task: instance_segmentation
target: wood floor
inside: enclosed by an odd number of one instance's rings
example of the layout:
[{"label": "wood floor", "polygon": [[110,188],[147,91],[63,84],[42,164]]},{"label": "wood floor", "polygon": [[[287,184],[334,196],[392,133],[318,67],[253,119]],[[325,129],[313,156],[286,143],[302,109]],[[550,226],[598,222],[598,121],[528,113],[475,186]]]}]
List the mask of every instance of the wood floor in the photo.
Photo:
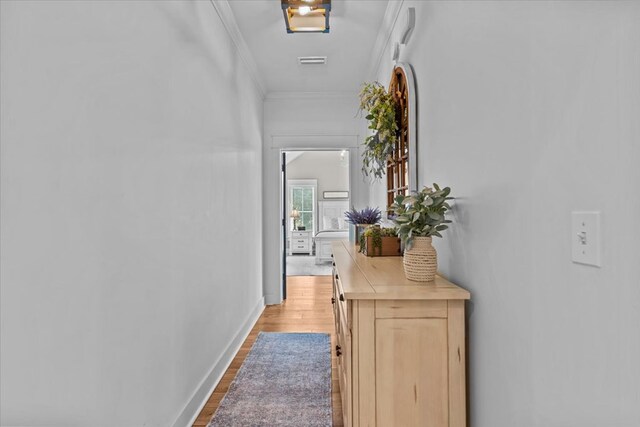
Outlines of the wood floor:
[{"label": "wood floor", "polygon": [[[335,347],[335,337],[331,298],[332,294],[331,285],[331,276],[295,276],[287,278],[287,299],[283,304],[267,306],[219,383],[193,425],[195,427],[205,427],[211,419],[228,388],[258,335],[259,331],[272,332],[322,332],[331,334],[331,349]],[[332,391],[333,423],[334,427],[343,427],[342,412],[337,373],[335,352],[332,352]]]}]

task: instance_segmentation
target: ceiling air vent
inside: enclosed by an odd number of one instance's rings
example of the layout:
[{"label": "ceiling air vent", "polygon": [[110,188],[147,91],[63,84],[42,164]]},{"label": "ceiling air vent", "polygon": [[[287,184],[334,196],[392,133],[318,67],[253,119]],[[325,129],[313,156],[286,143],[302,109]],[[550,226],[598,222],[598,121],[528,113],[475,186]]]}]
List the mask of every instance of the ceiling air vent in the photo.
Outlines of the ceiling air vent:
[{"label": "ceiling air vent", "polygon": [[326,64],[327,58],[326,56],[308,56],[304,57],[298,57],[298,63],[301,65],[322,65]]}]

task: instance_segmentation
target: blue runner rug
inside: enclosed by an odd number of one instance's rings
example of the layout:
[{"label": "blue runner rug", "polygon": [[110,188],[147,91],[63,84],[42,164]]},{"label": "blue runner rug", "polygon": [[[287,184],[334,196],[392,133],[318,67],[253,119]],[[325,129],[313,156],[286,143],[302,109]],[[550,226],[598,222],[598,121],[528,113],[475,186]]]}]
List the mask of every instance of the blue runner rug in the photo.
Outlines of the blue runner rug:
[{"label": "blue runner rug", "polygon": [[332,427],[331,390],[331,365],[330,338],[328,334],[312,333],[265,333],[261,332],[242,365],[208,427],[302,427]]}]

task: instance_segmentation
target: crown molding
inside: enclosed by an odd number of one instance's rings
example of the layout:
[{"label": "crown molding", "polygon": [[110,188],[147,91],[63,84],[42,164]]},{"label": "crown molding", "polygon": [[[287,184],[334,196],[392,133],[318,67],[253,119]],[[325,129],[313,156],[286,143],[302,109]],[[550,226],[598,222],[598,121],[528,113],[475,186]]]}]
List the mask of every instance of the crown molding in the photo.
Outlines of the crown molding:
[{"label": "crown molding", "polygon": [[392,34],[397,22],[398,17],[402,7],[404,0],[389,0],[385,13],[382,24],[372,51],[374,55],[370,64],[368,73],[368,80],[375,80],[379,70],[385,50],[389,43]]},{"label": "crown molding", "polygon": [[282,99],[286,100],[295,99],[347,99],[356,100],[358,96],[358,93],[354,91],[336,91],[314,92],[298,92],[290,91],[292,92],[280,91],[274,91],[266,93],[265,100],[278,100]]},{"label": "crown molding", "polygon": [[257,65],[242,35],[228,0],[209,0],[218,16],[221,20],[226,30],[233,42],[240,57],[246,66],[251,77],[258,90],[264,99],[267,92],[265,84],[258,69]]}]

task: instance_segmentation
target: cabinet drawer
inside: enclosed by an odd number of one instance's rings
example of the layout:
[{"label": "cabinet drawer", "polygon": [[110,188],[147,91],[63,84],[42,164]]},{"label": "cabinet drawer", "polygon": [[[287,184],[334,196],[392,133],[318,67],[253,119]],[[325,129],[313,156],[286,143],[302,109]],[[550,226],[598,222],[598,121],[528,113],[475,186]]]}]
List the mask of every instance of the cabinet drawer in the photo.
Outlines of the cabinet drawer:
[{"label": "cabinet drawer", "polygon": [[295,250],[303,250],[308,251],[309,249],[309,245],[305,243],[306,244],[299,243],[295,243],[294,241],[292,248]]},{"label": "cabinet drawer", "polygon": [[434,300],[430,301],[422,300],[379,300],[375,302],[376,316],[377,319],[393,318],[447,318],[447,300]]},{"label": "cabinet drawer", "polygon": [[294,244],[304,244],[308,245],[308,239],[304,239],[298,238],[293,240]]},{"label": "cabinet drawer", "polygon": [[338,318],[343,317],[344,319],[345,327],[349,327],[351,323],[350,320],[350,313],[348,308],[349,306],[348,302],[344,296],[344,292],[338,275],[334,273],[334,291],[335,295],[336,311],[338,314]]},{"label": "cabinet drawer", "polygon": [[293,231],[291,235],[293,239],[294,238],[308,238],[309,236],[309,232],[303,231]]}]

